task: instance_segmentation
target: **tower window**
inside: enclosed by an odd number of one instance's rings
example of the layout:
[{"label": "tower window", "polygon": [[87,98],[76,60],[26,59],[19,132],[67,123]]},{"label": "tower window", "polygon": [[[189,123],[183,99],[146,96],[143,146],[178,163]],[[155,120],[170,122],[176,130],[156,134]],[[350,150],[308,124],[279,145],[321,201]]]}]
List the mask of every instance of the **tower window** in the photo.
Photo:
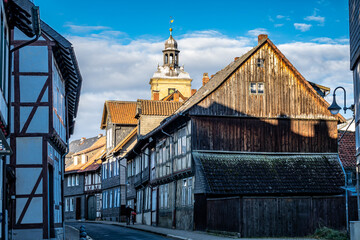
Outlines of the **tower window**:
[{"label": "tower window", "polygon": [[168,95],[169,95],[175,92],[176,89],[174,88],[168,88]]},{"label": "tower window", "polygon": [[170,53],[170,57],[169,62],[171,64],[173,64],[174,58],[173,59],[173,55],[174,54]]},{"label": "tower window", "polygon": [[165,54],[165,60],[164,58],[165,64],[168,64],[168,54]]},{"label": "tower window", "polygon": [[260,67],[264,67],[264,59],[262,58],[258,58],[257,61],[257,66]]}]

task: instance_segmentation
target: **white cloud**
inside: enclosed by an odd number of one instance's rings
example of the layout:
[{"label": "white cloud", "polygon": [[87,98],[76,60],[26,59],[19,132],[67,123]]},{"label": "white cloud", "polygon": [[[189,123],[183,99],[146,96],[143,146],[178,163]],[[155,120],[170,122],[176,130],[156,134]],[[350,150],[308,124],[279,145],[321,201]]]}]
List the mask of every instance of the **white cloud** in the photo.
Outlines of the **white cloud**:
[{"label": "white cloud", "polygon": [[281,15],[277,15],[276,18],[279,19],[284,19],[288,21],[290,20],[290,17],[288,16]]},{"label": "white cloud", "polygon": [[317,25],[322,26],[323,26],[325,21],[325,17],[319,16],[317,15],[318,9],[315,9],[313,15],[305,17],[304,20],[309,21],[314,21],[320,23]]},{"label": "white cloud", "polygon": [[312,26],[311,24],[299,23],[294,23],[294,25],[295,29],[299,30],[303,32],[305,32],[309,30],[310,30],[311,26]]},{"label": "white cloud", "polygon": [[268,33],[267,29],[263,28],[255,28],[257,29],[250,30],[246,33],[251,36],[256,37],[260,34],[268,34]]},{"label": "white cloud", "polygon": [[[83,78],[83,85],[78,116],[76,120],[75,133],[72,139],[95,136],[100,132],[100,123],[104,101],[112,99],[119,100],[135,100],[139,98],[150,99],[150,88],[149,81],[156,69],[157,63],[162,64],[162,51],[165,39],[151,38],[132,40],[125,44],[121,38],[116,40],[104,38],[99,36],[89,36],[85,37],[73,36],[68,39],[73,43]],[[351,99],[352,89],[352,76],[349,68],[348,45],[336,40],[325,39],[307,43],[298,42],[278,45],[279,48],[307,80],[333,88],[339,85],[344,86],[349,93],[349,99]],[[185,64],[185,69],[193,79],[192,87],[198,89],[201,85],[202,73],[207,72],[211,75],[228,65],[234,58],[242,55],[255,46],[256,42],[252,36],[231,38],[216,31],[207,31],[189,33],[182,36],[174,36],[178,43],[180,51],[180,64]]]},{"label": "white cloud", "polygon": [[285,24],[276,24],[273,26],[277,27],[281,27]]},{"label": "white cloud", "polygon": [[68,24],[64,25],[72,30],[71,31],[79,33],[84,33],[88,32],[95,31],[109,30],[110,28],[111,27],[101,26],[92,26],[80,25],[76,25],[68,23]]}]

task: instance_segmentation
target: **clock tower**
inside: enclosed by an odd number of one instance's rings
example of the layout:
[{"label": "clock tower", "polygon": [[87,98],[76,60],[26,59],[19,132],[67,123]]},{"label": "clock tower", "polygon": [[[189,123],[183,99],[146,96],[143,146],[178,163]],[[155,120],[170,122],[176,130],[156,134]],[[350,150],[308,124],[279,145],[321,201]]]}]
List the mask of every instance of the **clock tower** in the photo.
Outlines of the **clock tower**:
[{"label": "clock tower", "polygon": [[179,53],[178,46],[176,40],[172,36],[172,28],[170,28],[170,34],[169,38],[165,42],[165,47],[163,51],[163,65],[158,67],[152,78],[150,79],[151,91],[151,100],[160,100],[176,91],[180,92],[185,98],[189,98],[191,95],[191,84],[192,80],[190,77],[189,73],[184,71],[184,67],[179,65]]}]

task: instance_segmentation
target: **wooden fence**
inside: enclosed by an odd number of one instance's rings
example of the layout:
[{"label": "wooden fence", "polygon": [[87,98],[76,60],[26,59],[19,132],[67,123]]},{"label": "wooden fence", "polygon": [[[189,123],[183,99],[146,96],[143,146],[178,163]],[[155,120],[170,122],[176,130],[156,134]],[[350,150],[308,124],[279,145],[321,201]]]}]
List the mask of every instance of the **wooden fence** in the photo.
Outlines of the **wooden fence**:
[{"label": "wooden fence", "polygon": [[[207,229],[210,230],[240,233],[242,237],[297,237],[311,235],[318,227],[325,226],[337,229],[346,229],[346,213],[345,198],[342,196],[336,197],[333,196],[329,197],[238,197],[207,199]],[[357,220],[356,201],[356,196],[349,198],[349,221]]]}]

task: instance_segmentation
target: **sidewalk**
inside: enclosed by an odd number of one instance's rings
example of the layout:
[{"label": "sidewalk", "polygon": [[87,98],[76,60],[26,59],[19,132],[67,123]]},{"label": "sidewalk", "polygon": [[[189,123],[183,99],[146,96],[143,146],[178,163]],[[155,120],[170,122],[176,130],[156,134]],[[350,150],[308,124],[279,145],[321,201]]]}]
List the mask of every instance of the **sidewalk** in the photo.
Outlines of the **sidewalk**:
[{"label": "sidewalk", "polygon": [[[79,230],[71,226],[67,225],[65,225],[65,240],[75,240],[79,239]],[[88,236],[87,238],[88,240],[92,240],[93,239]]]},{"label": "sidewalk", "polygon": [[[228,237],[222,236],[218,236],[210,234],[205,232],[195,231],[189,231],[174,229],[165,228],[139,224],[131,225],[126,225],[126,223],[113,222],[109,221],[85,221],[91,223],[105,224],[119,226],[133,229],[147,232],[163,236],[174,239],[181,240],[224,240],[237,239],[246,240],[245,238]],[[260,238],[258,239],[254,238],[253,238],[247,240],[261,240],[267,239],[276,240],[315,240],[317,239],[303,238]]]}]

